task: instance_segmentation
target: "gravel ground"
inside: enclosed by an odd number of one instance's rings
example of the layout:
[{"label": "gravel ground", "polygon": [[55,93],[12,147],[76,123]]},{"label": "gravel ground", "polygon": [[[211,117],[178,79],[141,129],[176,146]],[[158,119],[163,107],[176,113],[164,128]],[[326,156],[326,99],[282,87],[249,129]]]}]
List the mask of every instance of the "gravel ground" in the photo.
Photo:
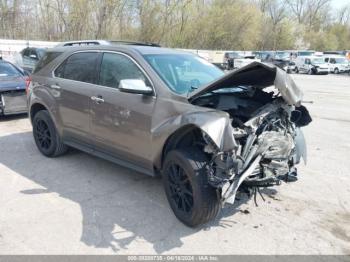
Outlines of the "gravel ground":
[{"label": "gravel ground", "polygon": [[266,202],[259,198],[257,208],[253,200],[243,196],[232,206],[226,206],[216,220],[200,228],[192,229],[181,224],[172,214],[163,191],[161,180],[148,177],[106,161],[75,150],[62,157],[54,159],[44,158],[36,149],[32,136],[30,123],[26,117],[9,117],[0,119],[0,254],[188,254],[350,254],[350,108],[350,77],[333,75],[323,76],[292,75],[305,93],[305,100],[314,102],[307,105],[314,120],[304,131],[308,144],[308,166],[299,165],[299,182],[263,190]]}]

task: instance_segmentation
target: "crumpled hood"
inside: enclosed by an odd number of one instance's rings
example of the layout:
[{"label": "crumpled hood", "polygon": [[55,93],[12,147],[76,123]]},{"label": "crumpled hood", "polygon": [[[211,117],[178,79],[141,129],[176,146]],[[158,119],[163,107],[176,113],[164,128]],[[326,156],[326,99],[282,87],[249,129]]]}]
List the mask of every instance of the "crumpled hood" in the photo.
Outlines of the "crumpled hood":
[{"label": "crumpled hood", "polygon": [[224,88],[229,88],[237,86],[252,86],[263,89],[270,86],[274,86],[276,87],[287,104],[292,105],[300,104],[303,94],[293,80],[286,72],[281,69],[269,64],[258,62],[252,62],[252,63],[237,70],[229,73],[218,79],[194,91],[190,94],[189,99],[191,101],[204,94],[212,91]]}]

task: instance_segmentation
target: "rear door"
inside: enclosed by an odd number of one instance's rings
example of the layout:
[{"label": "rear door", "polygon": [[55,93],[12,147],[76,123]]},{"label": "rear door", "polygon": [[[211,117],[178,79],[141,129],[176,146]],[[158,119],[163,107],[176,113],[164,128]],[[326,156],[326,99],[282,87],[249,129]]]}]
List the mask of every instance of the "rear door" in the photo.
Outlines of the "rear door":
[{"label": "rear door", "polygon": [[151,151],[151,128],[152,116],[155,100],[155,96],[121,92],[118,88],[119,84],[122,79],[142,79],[148,86],[152,86],[149,79],[139,65],[130,57],[122,53],[110,52],[105,52],[103,56],[101,63],[98,86],[96,86],[93,96],[99,99],[92,102],[91,107],[91,130],[92,134],[95,138],[95,145],[98,150],[148,170],[153,168]]},{"label": "rear door", "polygon": [[50,84],[52,91],[56,93],[58,104],[58,111],[63,127],[63,133],[64,139],[73,142],[88,144],[91,144],[93,139],[90,134],[90,103],[97,79],[97,69],[100,59],[101,53],[92,51],[86,52],[77,52],[68,57],[54,72],[55,76]]}]

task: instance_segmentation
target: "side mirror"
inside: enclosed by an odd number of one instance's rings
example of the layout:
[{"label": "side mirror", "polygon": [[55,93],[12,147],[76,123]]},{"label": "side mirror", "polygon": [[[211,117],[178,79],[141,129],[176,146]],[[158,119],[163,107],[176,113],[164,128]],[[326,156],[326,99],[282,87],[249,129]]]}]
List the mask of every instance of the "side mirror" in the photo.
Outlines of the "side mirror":
[{"label": "side mirror", "polygon": [[132,93],[149,95],[153,93],[153,89],[150,87],[146,86],[145,82],[143,80],[137,79],[124,79],[120,81],[119,85],[119,89],[121,92]]}]

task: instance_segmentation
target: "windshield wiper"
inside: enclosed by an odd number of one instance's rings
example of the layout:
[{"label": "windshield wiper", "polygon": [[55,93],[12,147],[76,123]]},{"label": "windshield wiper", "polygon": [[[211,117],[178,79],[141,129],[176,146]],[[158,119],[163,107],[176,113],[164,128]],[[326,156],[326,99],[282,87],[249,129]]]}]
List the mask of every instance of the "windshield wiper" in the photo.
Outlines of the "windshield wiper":
[{"label": "windshield wiper", "polygon": [[190,93],[199,88],[191,85],[190,88],[187,93],[187,97],[188,97]]}]

